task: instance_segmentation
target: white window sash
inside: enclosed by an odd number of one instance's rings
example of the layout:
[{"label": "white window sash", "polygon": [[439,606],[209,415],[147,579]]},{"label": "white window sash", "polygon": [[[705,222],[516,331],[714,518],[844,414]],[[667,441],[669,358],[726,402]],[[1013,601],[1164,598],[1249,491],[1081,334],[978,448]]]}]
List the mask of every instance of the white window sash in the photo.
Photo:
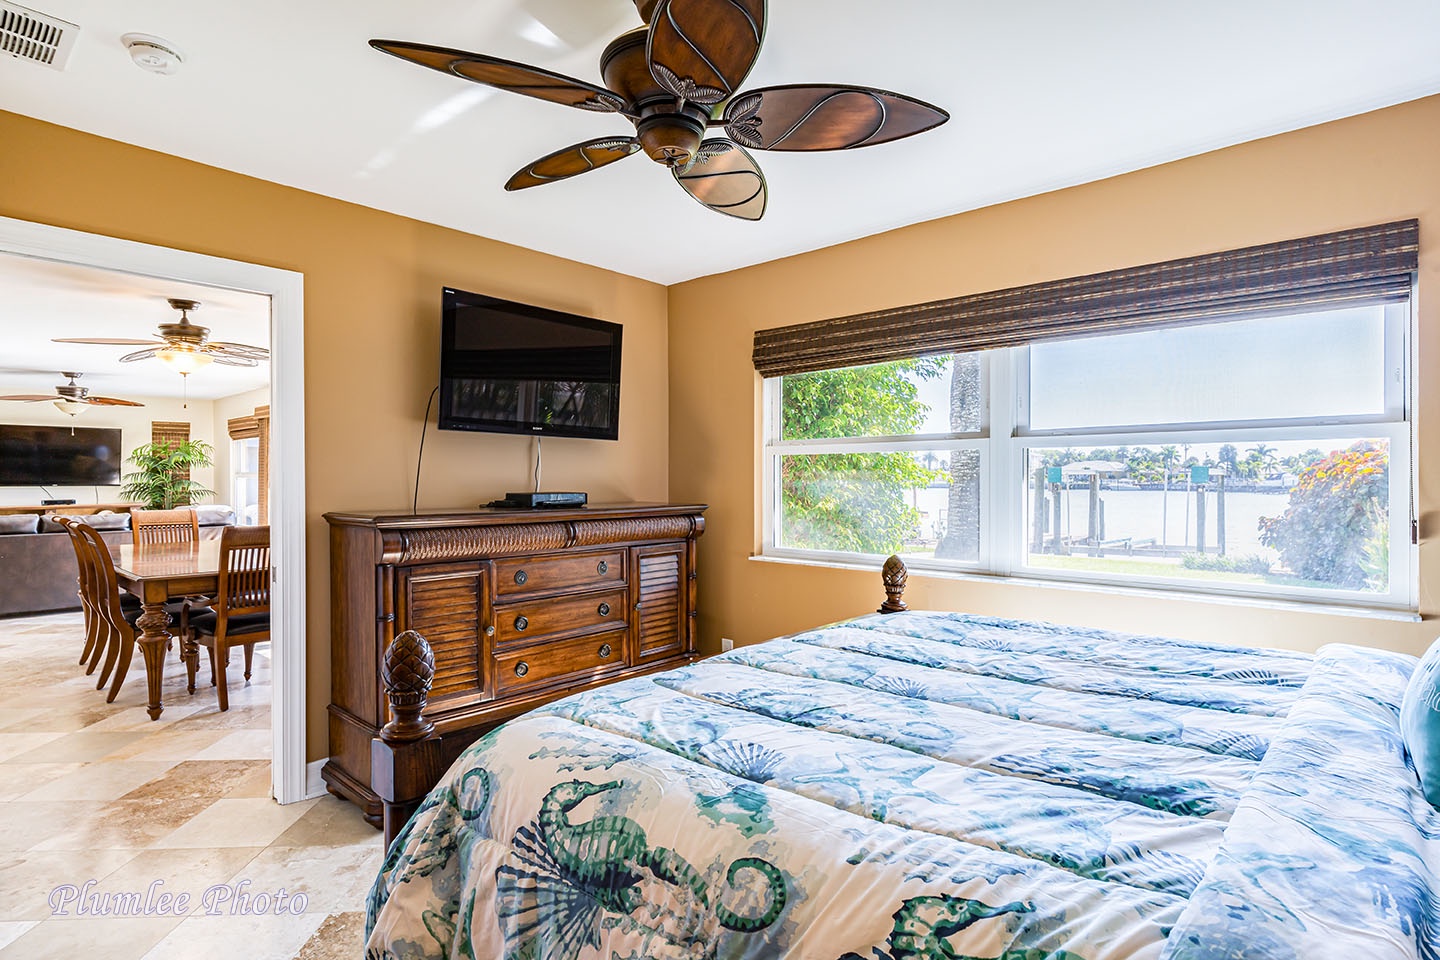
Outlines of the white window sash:
[{"label": "white window sash", "polygon": [[[1414,319],[1409,303],[1385,308],[1386,413],[1377,416],[1171,424],[1134,424],[1093,429],[1028,431],[1028,347],[987,351],[982,372],[983,407],[981,432],[810,440],[782,440],[781,378],[763,380],[762,509],[761,555],[822,563],[875,563],[879,555],[787,547],[778,542],[781,511],[780,464],[785,455],[977,450],[981,455],[979,557],[974,563],[914,556],[905,559],[913,569],[959,572],[1042,581],[1141,586],[1188,594],[1253,597],[1363,607],[1417,609],[1417,549],[1410,541],[1414,496],[1412,425],[1408,417],[1413,405]],[[1386,439],[1389,446],[1390,581],[1387,593],[1237,583],[1070,570],[1058,571],[1027,565],[1025,449],[1052,446],[1051,439],[1076,448],[1231,442],[1245,444],[1312,440],[1346,444],[1360,439]]]}]

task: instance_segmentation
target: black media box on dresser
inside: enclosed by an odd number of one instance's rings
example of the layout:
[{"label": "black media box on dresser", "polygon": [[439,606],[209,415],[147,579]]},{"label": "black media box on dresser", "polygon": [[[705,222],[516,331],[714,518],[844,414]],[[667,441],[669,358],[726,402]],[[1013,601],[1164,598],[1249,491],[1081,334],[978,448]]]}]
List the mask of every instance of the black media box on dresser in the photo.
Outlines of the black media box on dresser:
[{"label": "black media box on dresser", "polygon": [[330,512],[332,695],[329,711],[329,759],[322,772],[329,791],[359,804],[372,824],[381,824],[381,802],[371,783],[371,741],[391,717],[379,673],[385,650],[397,634],[411,629],[423,635],[434,652],[435,674],[425,713],[442,739],[446,763],[487,730],[532,708],[581,689],[687,664],[695,659],[696,541],[704,529],[704,505],[621,503],[570,509],[483,509],[460,512]]}]

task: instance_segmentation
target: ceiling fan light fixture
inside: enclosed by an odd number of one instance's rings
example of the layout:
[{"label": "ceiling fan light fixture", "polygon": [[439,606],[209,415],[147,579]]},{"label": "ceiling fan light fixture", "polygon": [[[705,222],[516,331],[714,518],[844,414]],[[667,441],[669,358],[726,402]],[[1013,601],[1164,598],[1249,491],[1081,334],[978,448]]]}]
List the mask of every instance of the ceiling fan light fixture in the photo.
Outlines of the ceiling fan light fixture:
[{"label": "ceiling fan light fixture", "polygon": [[59,411],[72,417],[74,417],[85,411],[88,405],[74,400],[62,398],[54,401],[54,405]]},{"label": "ceiling fan light fixture", "polygon": [[171,346],[155,352],[155,356],[184,377],[194,373],[213,362],[213,357],[206,353],[197,350],[183,348],[176,346]]}]

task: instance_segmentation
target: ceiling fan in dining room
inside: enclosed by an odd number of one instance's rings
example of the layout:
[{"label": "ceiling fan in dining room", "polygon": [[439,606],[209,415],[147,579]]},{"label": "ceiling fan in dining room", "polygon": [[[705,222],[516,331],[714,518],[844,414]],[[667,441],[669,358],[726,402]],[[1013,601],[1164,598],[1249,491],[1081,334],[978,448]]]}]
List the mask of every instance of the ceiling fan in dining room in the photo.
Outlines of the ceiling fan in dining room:
[{"label": "ceiling fan in dining room", "polygon": [[0,396],[0,401],[33,402],[52,402],[61,411],[73,417],[82,411],[87,406],[118,406],[139,407],[145,405],[139,402],[111,397],[91,395],[88,387],[81,386],[76,381],[84,375],[77,372],[60,372],[61,376],[69,379],[68,384],[55,385],[53,394],[29,394]]},{"label": "ceiling fan in dining room", "polygon": [[[459,78],[591,112],[620,114],[635,126],[635,135],[602,137],[556,151],[521,168],[504,186],[509,192],[556,182],[601,168],[640,151],[670,169],[675,180],[693,198],[714,211],[753,222],[764,215],[768,193],[764,175],[747,149],[778,151],[823,151],[852,149],[896,140],[933,129],[949,120],[948,112],[912,97],[869,87],[815,84],[783,85],[738,91],[757,59],[765,34],[767,0],[633,0],[646,26],[622,34],[602,53],[600,65],[605,87],[525,64],[449,48],[391,40],[370,40],[374,49]],[[708,130],[721,127],[724,137],[707,137]]]},{"label": "ceiling fan in dining room", "polygon": [[210,328],[195,324],[189,318],[189,313],[200,309],[200,302],[170,297],[166,302],[181,314],[178,322],[158,324],[157,334],[148,339],[110,338],[53,338],[51,342],[80,344],[144,346],[144,348],[118,358],[123,363],[155,358],[165,362],[184,377],[212,362],[226,366],[253,367],[270,358],[269,349],[246,344],[210,340]]}]

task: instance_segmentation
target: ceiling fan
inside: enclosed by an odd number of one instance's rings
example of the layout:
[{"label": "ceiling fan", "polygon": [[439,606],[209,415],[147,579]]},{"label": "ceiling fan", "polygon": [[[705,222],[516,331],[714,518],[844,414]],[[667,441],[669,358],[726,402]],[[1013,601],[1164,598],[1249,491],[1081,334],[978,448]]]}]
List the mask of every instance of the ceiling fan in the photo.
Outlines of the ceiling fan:
[{"label": "ceiling fan", "polygon": [[141,407],[143,403],[116,398],[90,395],[89,388],[77,384],[76,381],[84,375],[76,372],[61,372],[61,376],[69,379],[69,383],[55,386],[55,394],[51,395],[37,394],[0,396],[0,401],[39,402],[51,401],[63,412],[75,416],[88,405]]},{"label": "ceiling fan", "polygon": [[146,348],[122,356],[119,362],[131,362],[155,357],[165,362],[185,377],[213,361],[227,366],[255,367],[261,361],[269,359],[269,351],[265,348],[237,343],[209,340],[209,328],[192,323],[187,313],[199,309],[200,303],[192,300],[169,298],[167,303],[182,314],[178,322],[158,325],[158,336],[147,339],[105,338],[55,338],[51,342],[110,345],[142,345]]},{"label": "ceiling fan", "polygon": [[[599,86],[532,66],[455,49],[391,40],[370,40],[375,49],[467,80],[588,111],[620,114],[635,124],[636,135],[603,137],[559,150],[523,167],[504,186],[512,191],[559,181],[594,170],[643,150],[652,160],[669,167],[678,184],[700,203],[720,213],[752,221],[763,217],[768,196],[764,176],[747,150],[816,151],[851,149],[909,137],[947,122],[948,112],[912,97],[870,88],[839,85],[785,85],[735,92],[756,61],[765,33],[766,0],[633,0],[646,25],[621,35],[602,54],[600,65],[606,86]],[[727,136],[706,139],[707,130],[721,127]]]}]

